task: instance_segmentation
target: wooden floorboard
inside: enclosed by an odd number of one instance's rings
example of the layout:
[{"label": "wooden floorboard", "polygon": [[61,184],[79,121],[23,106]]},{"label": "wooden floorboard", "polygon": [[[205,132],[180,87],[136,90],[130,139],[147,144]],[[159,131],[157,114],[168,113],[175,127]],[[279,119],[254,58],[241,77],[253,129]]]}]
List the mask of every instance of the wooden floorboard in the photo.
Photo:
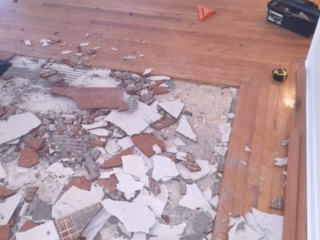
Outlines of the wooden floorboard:
[{"label": "wooden floorboard", "polygon": [[[281,138],[287,138],[294,116],[294,108],[286,105],[284,99],[295,99],[295,72],[306,56],[311,40],[300,36],[266,21],[267,1],[261,0],[228,0],[224,1],[212,0],[203,0],[200,4],[217,10],[216,14],[203,22],[198,22],[197,7],[198,2],[191,0],[180,1],[166,0],[124,0],[120,1],[106,0],[102,1],[94,0],[31,0],[27,1],[2,1],[0,9],[0,50],[14,51],[18,54],[42,58],[49,58],[57,60],[68,58],[74,63],[141,73],[147,68],[154,68],[153,74],[170,76],[174,79],[182,79],[217,85],[222,85],[239,87],[239,99],[233,126],[220,196],[217,218],[215,222],[213,240],[227,239],[228,217],[247,212],[253,207],[269,213],[283,214],[284,212],[270,209],[270,202],[278,197],[283,197],[283,187],[285,179],[282,168],[276,168],[273,163],[274,157],[286,157],[287,149],[281,146]],[[297,234],[301,239],[305,239],[305,163],[300,159]],[[77,57],[73,55],[61,55],[62,50],[73,50],[80,42],[90,42],[90,46],[82,48],[84,53],[92,47],[101,47],[94,56]],[[287,68],[290,76],[284,84],[275,84],[270,77],[271,70],[280,67]],[[60,43],[47,47],[42,47],[39,41],[43,38],[60,38],[62,42],[67,42],[64,46]],[[122,57],[127,54],[135,55],[137,59],[124,61]],[[25,46],[22,40],[31,39],[33,46]],[[300,112],[299,118],[294,120],[303,123],[305,115]],[[246,145],[250,148],[251,152],[243,151]],[[303,100],[303,90],[297,93]],[[112,51],[110,47],[117,47],[119,51]],[[301,130],[302,139],[305,143],[305,136]],[[298,86],[303,86],[303,82],[297,82]],[[305,154],[305,150],[300,150],[301,155]]]}]

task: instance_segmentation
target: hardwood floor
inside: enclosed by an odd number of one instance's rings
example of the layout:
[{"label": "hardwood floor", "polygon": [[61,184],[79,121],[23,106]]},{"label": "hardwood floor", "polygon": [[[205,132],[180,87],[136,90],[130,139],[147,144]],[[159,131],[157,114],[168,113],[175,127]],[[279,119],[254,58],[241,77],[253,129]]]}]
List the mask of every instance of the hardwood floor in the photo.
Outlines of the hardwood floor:
[{"label": "hardwood floor", "polygon": [[[76,63],[81,61],[85,64],[141,73],[147,68],[154,67],[154,74],[167,75],[176,78],[218,85],[239,86],[240,93],[225,170],[217,216],[212,239],[227,239],[228,218],[243,214],[254,207],[266,212],[283,215],[283,211],[269,208],[271,201],[284,196],[284,168],[273,166],[274,157],[287,157],[287,147],[281,146],[281,140],[289,137],[290,128],[294,123],[294,104],[296,92],[296,71],[306,56],[311,40],[274,25],[266,21],[267,1],[259,0],[228,0],[224,1],[204,0],[200,2],[189,0],[182,1],[164,0],[123,0],[119,1],[109,0],[101,1],[71,0],[67,1],[57,0],[35,0],[23,1],[15,2],[2,0],[0,11],[0,49],[35,57],[56,59],[69,58]],[[62,50],[73,50],[80,42],[90,42],[90,46],[82,49],[101,46],[96,56],[89,56],[88,60],[80,60],[76,56],[60,55]],[[289,70],[289,77],[284,84],[276,84],[271,80],[270,71],[278,66]],[[197,3],[215,9],[217,13],[203,22],[198,22]],[[41,38],[60,38],[66,45],[57,44],[47,47],[42,47],[39,42]],[[299,240],[305,239],[305,221],[299,219],[298,224]],[[136,60],[122,60],[124,54],[136,55]],[[22,39],[31,39],[33,46],[25,46]],[[247,145],[253,152],[243,151]],[[117,47],[119,51],[112,51],[110,47]]]}]

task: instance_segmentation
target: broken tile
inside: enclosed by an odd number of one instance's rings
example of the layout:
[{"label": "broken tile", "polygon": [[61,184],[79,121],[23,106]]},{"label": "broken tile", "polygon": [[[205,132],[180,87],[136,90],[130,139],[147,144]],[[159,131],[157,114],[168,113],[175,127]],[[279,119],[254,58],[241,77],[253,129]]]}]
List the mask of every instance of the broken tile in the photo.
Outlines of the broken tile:
[{"label": "broken tile", "polygon": [[120,145],[119,145],[115,139],[113,139],[109,141],[108,142],[105,148],[108,153],[112,155],[114,155],[118,153],[121,149]]},{"label": "broken tile", "polygon": [[185,105],[184,103],[179,100],[175,100],[175,101],[164,102],[158,103],[158,107],[159,106],[165,111],[173,117],[173,118],[178,119]]},{"label": "broken tile", "polygon": [[63,167],[65,166],[61,163],[57,162],[52,164],[46,169],[47,172],[52,173],[56,176],[59,177],[64,177],[69,176],[74,174],[74,170],[68,167]]},{"label": "broken tile", "polygon": [[288,162],[288,158],[275,158],[274,161],[274,165],[279,166],[286,166]]},{"label": "broken tile", "polygon": [[170,158],[165,157],[156,155],[156,156],[153,157],[154,167],[153,171],[152,172],[152,178],[156,181],[158,181],[164,178],[165,177],[174,177],[179,175],[179,173],[175,165],[171,160]]},{"label": "broken tile", "polygon": [[130,136],[141,133],[144,130],[151,124],[157,121],[163,117],[159,114],[158,114],[157,110],[141,102],[138,102],[137,109],[133,112],[125,112],[111,111],[111,113],[104,120],[112,123],[119,127],[124,131]]},{"label": "broken tile", "polygon": [[105,145],[106,143],[97,139],[91,139],[89,142],[89,144],[94,145],[92,146],[105,147]]},{"label": "broken tile", "polygon": [[26,190],[25,202],[29,203],[32,202],[32,201],[35,196],[35,195],[39,188],[37,187],[27,187]]},{"label": "broken tile", "polygon": [[221,135],[221,142],[229,142],[231,130],[231,124],[229,123],[225,123],[223,124],[219,124],[219,128]]},{"label": "broken tile", "polygon": [[101,179],[103,178],[98,178],[97,181],[100,185],[107,189],[107,190],[112,192],[115,193],[116,187],[116,178],[114,174],[113,174],[109,177],[111,178]]},{"label": "broken tile", "polygon": [[100,152],[99,147],[94,148],[91,152],[91,156],[94,162],[95,161],[99,158],[99,157],[101,153],[101,150]]},{"label": "broken tile", "polygon": [[176,163],[180,161],[176,158],[176,154],[173,153],[168,151],[166,151],[162,153],[162,156],[170,158],[174,163]]},{"label": "broken tile", "polygon": [[90,190],[92,182],[88,180],[84,177],[73,177],[68,184],[68,185],[65,186],[65,189],[68,190],[73,186],[77,187],[78,188],[84,190],[88,190],[86,191]]},{"label": "broken tile", "polygon": [[208,161],[204,160],[195,160],[196,163],[200,166],[201,170],[202,171],[192,172],[188,170],[181,162],[176,164],[177,169],[180,175],[185,179],[198,180],[206,176],[210,173],[211,169]]},{"label": "broken tile", "polygon": [[149,74],[155,69],[151,68],[146,68],[148,69],[145,69],[142,75],[144,76]]},{"label": "broken tile", "polygon": [[149,177],[149,190],[155,195],[157,195],[161,193],[160,187],[158,183],[151,177]]},{"label": "broken tile", "polygon": [[74,186],[72,186],[69,190],[65,192],[57,202],[53,205],[52,213],[52,217],[57,218],[64,216],[58,209],[59,204],[63,203],[68,205],[77,211],[85,208],[97,203],[102,200],[103,196],[104,198],[104,193],[99,191],[94,190],[92,187],[90,191],[83,190],[78,188]]},{"label": "broken tile", "polygon": [[0,225],[7,225],[12,216],[18,205],[22,199],[22,195],[19,193],[16,194],[11,196],[7,198],[6,199],[4,202],[0,203]]},{"label": "broken tile", "polygon": [[117,154],[104,162],[104,163],[99,167],[104,169],[107,168],[117,167],[122,165],[122,156],[131,155],[133,152],[133,147],[131,147]]},{"label": "broken tile", "polygon": [[0,199],[4,199],[11,196],[15,194],[15,190],[7,188],[0,188]]},{"label": "broken tile", "polygon": [[52,214],[51,216],[52,210],[52,205],[44,202],[39,199],[40,198],[35,198],[28,206],[24,214],[26,216],[30,216],[34,222],[39,222],[52,219]]},{"label": "broken tile", "polygon": [[[123,223],[125,227],[128,232],[138,232],[149,233],[150,228],[155,224],[155,217],[152,211],[147,207],[141,204],[136,203],[124,202],[119,202],[107,199],[101,202],[104,207],[111,215],[115,216]],[[139,221],[136,220],[139,219]]]},{"label": "broken tile", "polygon": [[219,200],[219,196],[217,195],[215,196],[209,201],[212,206],[216,208],[217,208]]},{"label": "broken tile", "polygon": [[97,179],[96,178],[100,176],[100,174],[98,168],[95,163],[91,157],[92,156],[87,155],[86,154],[85,159],[84,165],[89,174],[87,177],[89,180]]},{"label": "broken tile", "polygon": [[158,130],[160,130],[169,126],[177,122],[177,120],[173,118],[167,118],[163,119],[160,119],[162,120],[157,121],[151,125],[154,128]]},{"label": "broken tile", "polygon": [[163,213],[164,209],[166,205],[166,202],[163,202],[159,199],[153,196],[149,195],[144,195],[140,193],[133,201],[134,203],[138,203],[144,205],[148,207],[152,210],[156,217],[160,218]]},{"label": "broken tile", "polygon": [[20,155],[18,159],[17,165],[20,167],[29,168],[33,166],[38,163],[39,163],[38,155],[35,150],[27,147],[26,146]]},{"label": "broken tile", "polygon": [[9,235],[10,225],[2,225],[4,226],[0,226],[0,240],[9,240]]},{"label": "broken tile", "polygon": [[130,178],[124,179],[123,180],[119,179],[120,172],[118,172],[117,171],[116,176],[119,182],[116,186],[119,191],[123,192],[127,200],[129,200],[134,197],[136,191],[137,191],[141,190],[144,186],[145,185],[141,182],[135,181],[133,177],[132,179],[131,175],[127,175],[131,177]]},{"label": "broken tile", "polygon": [[187,194],[180,199],[179,201],[179,205],[193,210],[200,208],[207,212],[211,215],[212,218],[214,218],[216,214],[212,209],[211,205],[210,205],[205,197],[196,184],[190,184],[192,185],[187,185]]},{"label": "broken tile", "polygon": [[251,152],[251,150],[246,144],[245,149],[246,152]]},{"label": "broken tile", "polygon": [[53,221],[49,221],[45,223],[44,223],[24,232],[18,232],[15,234],[16,238],[16,240],[25,240],[29,239],[36,240],[45,240],[43,239],[50,240],[56,240],[60,239],[57,231]]},{"label": "broken tile", "polygon": [[81,129],[81,125],[75,125],[77,126],[73,126],[70,130],[71,132],[71,136],[73,136],[77,135],[80,129]]},{"label": "broken tile", "polygon": [[89,224],[81,234],[81,238],[82,236],[84,240],[94,240],[97,235],[106,222],[111,216],[103,207],[96,216],[95,214],[95,216]]},{"label": "broken tile", "polygon": [[89,130],[90,133],[97,136],[108,136],[110,133],[110,131],[106,129],[102,128],[99,128],[95,129]]},{"label": "broken tile", "polygon": [[270,203],[270,208],[281,210],[284,208],[284,203],[282,198],[280,197],[274,200]]},{"label": "broken tile", "polygon": [[169,89],[166,87],[157,86],[153,87],[153,91],[152,89],[154,95],[157,95],[169,93]]},{"label": "broken tile", "polygon": [[134,155],[127,155],[121,157],[123,165],[123,171],[128,174],[130,174],[139,178],[141,175],[141,174],[145,173],[145,167],[144,162],[142,157]]},{"label": "broken tile", "polygon": [[181,181],[180,180],[179,191],[180,195],[186,195],[187,194],[187,190],[186,183]]},{"label": "broken tile", "polygon": [[187,120],[187,119],[185,115],[183,115],[176,130],[177,132],[190,139],[196,142],[197,141],[196,137],[197,138],[190,125]]},{"label": "broken tile", "polygon": [[92,205],[73,213],[55,220],[55,225],[56,227],[61,240],[66,240],[77,239],[79,238],[81,234],[91,221],[98,213],[102,208],[102,204],[101,203],[97,203]]},{"label": "broken tile", "polygon": [[153,235],[163,237],[167,239],[172,239],[169,237],[173,236],[182,235],[187,224],[186,223],[182,223],[177,225],[169,225],[163,224],[156,222],[149,232],[150,235]]},{"label": "broken tile", "polygon": [[197,216],[194,221],[193,226],[193,230],[194,228],[195,233],[200,235],[204,234],[210,223],[211,224],[212,224],[212,220],[210,215],[206,213],[201,211]]},{"label": "broken tile", "polygon": [[5,171],[2,166],[1,161],[0,163],[0,180],[6,178],[6,176],[7,176]]},{"label": "broken tile", "polygon": [[39,150],[43,143],[45,139],[43,138],[27,138],[23,140],[25,141],[24,142],[30,147],[36,150]]},{"label": "broken tile", "polygon": [[121,88],[84,88],[86,87],[81,88],[69,87],[53,87],[50,91],[51,94],[62,95],[71,98],[76,101],[78,108],[82,110],[87,109],[118,109],[120,100],[122,99],[123,92]]},{"label": "broken tile", "polygon": [[152,149],[155,153],[156,154],[158,155],[162,153],[162,151],[160,147],[156,144],[152,146]]},{"label": "broken tile", "polygon": [[181,163],[192,172],[194,172],[201,171],[201,167],[198,165],[196,161],[182,161]]},{"label": "broken tile", "polygon": [[28,112],[26,113],[19,114],[11,116],[10,116],[8,120],[0,122],[0,145],[2,144],[21,137],[22,136],[28,133],[33,129],[39,126],[41,123],[40,119],[35,116],[34,114]]},{"label": "broken tile", "polygon": [[132,141],[136,146],[142,152],[148,157],[150,157],[154,155],[155,153],[153,149],[152,150],[153,145],[157,145],[162,149],[160,150],[165,151],[165,147],[164,142],[160,139],[157,138],[151,134],[137,134],[139,135],[134,135],[131,137]]}]

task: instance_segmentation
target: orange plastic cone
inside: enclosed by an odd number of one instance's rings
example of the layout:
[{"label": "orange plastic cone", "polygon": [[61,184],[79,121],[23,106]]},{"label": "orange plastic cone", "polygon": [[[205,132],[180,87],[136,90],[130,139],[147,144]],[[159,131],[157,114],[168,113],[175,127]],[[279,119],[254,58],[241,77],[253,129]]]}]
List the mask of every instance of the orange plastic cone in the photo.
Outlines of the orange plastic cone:
[{"label": "orange plastic cone", "polygon": [[210,9],[200,5],[198,5],[199,20],[202,21],[214,14],[215,14],[216,11],[212,9]]}]

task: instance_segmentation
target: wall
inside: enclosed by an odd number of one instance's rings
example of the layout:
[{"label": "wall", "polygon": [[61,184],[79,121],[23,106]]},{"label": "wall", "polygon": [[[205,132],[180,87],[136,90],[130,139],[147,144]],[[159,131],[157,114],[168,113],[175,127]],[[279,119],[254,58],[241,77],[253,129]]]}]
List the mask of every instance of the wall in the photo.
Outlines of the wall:
[{"label": "wall", "polygon": [[307,228],[308,240],[320,240],[320,165],[320,24],[318,24],[317,28],[312,41],[307,58],[306,63],[307,81],[306,85],[307,91],[306,96],[307,128]]}]

